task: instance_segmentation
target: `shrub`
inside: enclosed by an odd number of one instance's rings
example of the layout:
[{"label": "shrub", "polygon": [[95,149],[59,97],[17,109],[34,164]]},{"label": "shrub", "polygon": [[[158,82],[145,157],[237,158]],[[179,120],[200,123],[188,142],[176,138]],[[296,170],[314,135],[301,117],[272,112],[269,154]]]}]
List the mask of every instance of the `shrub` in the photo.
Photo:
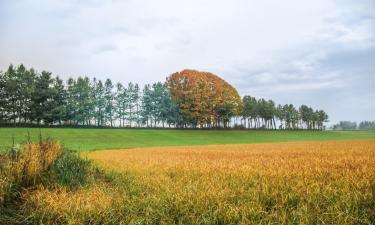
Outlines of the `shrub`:
[{"label": "shrub", "polygon": [[80,186],[86,183],[89,176],[90,170],[90,161],[81,158],[77,153],[69,151],[64,151],[57,159],[53,167],[52,171],[57,183],[61,185],[65,186],[71,189],[75,189]]}]

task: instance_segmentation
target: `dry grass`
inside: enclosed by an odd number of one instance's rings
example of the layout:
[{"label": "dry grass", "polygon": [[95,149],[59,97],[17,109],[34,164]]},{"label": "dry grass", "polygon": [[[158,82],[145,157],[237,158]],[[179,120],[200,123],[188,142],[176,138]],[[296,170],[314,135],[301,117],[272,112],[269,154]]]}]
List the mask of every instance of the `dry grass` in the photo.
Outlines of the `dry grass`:
[{"label": "dry grass", "polygon": [[59,142],[51,141],[46,141],[36,144],[25,144],[19,149],[14,149],[7,154],[0,155],[0,205],[5,204],[8,199],[13,197],[18,194],[16,189],[32,186],[40,182],[44,173],[49,171],[53,163],[62,152],[61,146]]},{"label": "dry grass", "polygon": [[24,192],[22,198],[25,199],[25,205],[28,211],[26,213],[33,216],[31,223],[36,224],[80,224],[101,224],[106,222],[107,218],[114,217],[120,213],[117,209],[121,207],[120,203],[122,203],[121,198],[117,197],[118,192],[110,187],[100,184],[96,185],[94,184],[88,187],[84,187],[75,191],[70,191],[63,187],[52,189],[41,187],[31,192]]},{"label": "dry grass", "polygon": [[[42,140],[36,144],[26,144],[19,147],[15,146],[7,152],[0,154],[0,224],[63,224],[70,223],[70,219],[74,219],[83,214],[84,216],[100,212],[99,206],[107,208],[110,201],[117,198],[108,198],[108,196],[100,192],[96,185],[91,185],[88,193],[85,190],[83,184],[88,178],[94,174],[94,168],[91,168],[89,162],[82,159],[77,154],[64,150],[59,142],[48,140],[44,141]],[[67,216],[61,213],[60,207],[65,210],[69,209],[74,215]],[[58,199],[58,204],[52,204],[55,198]]]},{"label": "dry grass", "polygon": [[124,173],[134,178],[136,182],[144,191],[143,196],[158,207],[164,207],[158,213],[166,219],[166,223],[244,223],[310,223],[369,224],[374,223],[375,140],[367,141],[341,141],[262,144],[177,147],[125,150],[98,151],[89,154],[90,158],[95,160],[104,168]]}]

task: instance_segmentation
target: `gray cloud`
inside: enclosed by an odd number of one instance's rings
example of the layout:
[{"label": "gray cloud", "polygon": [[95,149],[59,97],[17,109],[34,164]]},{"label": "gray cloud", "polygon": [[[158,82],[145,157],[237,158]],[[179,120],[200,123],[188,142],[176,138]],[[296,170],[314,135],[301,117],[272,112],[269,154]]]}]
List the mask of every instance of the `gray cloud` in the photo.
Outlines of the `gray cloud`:
[{"label": "gray cloud", "polygon": [[60,75],[64,78],[86,74],[100,78],[110,77],[116,82],[125,82],[133,81],[142,84],[163,80],[170,74],[185,68],[191,68],[214,72],[230,82],[238,89],[241,95],[249,94],[258,97],[271,98],[280,103],[307,104],[327,110],[331,116],[332,123],[344,119],[374,119],[375,105],[375,70],[373,61],[375,54],[375,2],[371,0],[358,1],[352,0],[318,0],[309,2],[296,0],[279,1],[269,0],[239,0],[235,1],[207,0],[174,1],[170,0],[151,1],[77,0],[57,1],[28,0],[12,1],[0,1],[0,28],[2,32],[0,39],[0,66],[3,70],[11,63],[15,64],[22,63],[40,70],[46,69]]}]

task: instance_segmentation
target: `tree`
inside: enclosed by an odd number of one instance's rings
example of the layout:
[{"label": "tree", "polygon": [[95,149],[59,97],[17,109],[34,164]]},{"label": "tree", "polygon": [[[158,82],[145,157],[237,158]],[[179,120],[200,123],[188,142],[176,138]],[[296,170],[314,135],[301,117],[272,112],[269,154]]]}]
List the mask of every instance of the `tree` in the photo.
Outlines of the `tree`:
[{"label": "tree", "polygon": [[124,127],[125,125],[125,120],[127,112],[126,112],[128,105],[128,94],[126,88],[120,83],[119,82],[116,86],[115,102],[116,112],[117,117],[120,121],[120,126]]},{"label": "tree", "polygon": [[229,84],[217,76],[211,73],[192,70],[182,70],[184,71],[174,73],[168,77],[166,83],[173,102],[179,107],[179,111],[186,125],[194,127],[198,126],[203,127],[204,125],[211,126],[220,126],[221,123],[225,128],[228,125],[230,117],[240,114],[242,103],[237,91]]},{"label": "tree", "polygon": [[109,121],[111,127],[113,127],[114,102],[113,103],[114,97],[114,95],[112,91],[113,87],[112,81],[110,79],[106,79],[104,89],[105,107],[105,112],[104,117],[106,122]]},{"label": "tree", "polygon": [[358,127],[361,130],[375,130],[375,121],[364,121],[360,122],[360,123]]},{"label": "tree", "polygon": [[296,109],[293,104],[287,104],[283,106],[283,113],[285,113],[285,124],[286,124],[285,128],[288,129],[298,129],[298,123],[300,116],[299,118],[299,113]]},{"label": "tree", "polygon": [[76,88],[78,96],[77,97],[78,103],[79,121],[80,121],[82,125],[88,125],[90,124],[91,108],[91,104],[92,98],[91,100],[90,82],[88,78],[87,77],[81,78],[83,77],[79,77],[76,84],[77,86]]},{"label": "tree", "polygon": [[0,73],[0,123],[6,122],[7,121],[6,112],[6,104],[7,102],[5,88],[6,83],[5,82],[5,76],[3,72],[1,70]]},{"label": "tree", "polygon": [[50,116],[51,118],[52,104],[51,105],[50,102],[52,98],[52,94],[51,87],[53,83],[53,80],[51,76],[52,75],[51,73],[46,71],[42,71],[40,75],[36,77],[35,90],[35,91],[32,96],[32,100],[31,111],[32,119],[36,121],[39,125],[42,122],[46,123],[50,123],[51,121]]},{"label": "tree", "polygon": [[357,129],[357,124],[356,122],[348,121],[341,121],[337,124],[333,125],[332,129],[333,128],[335,130],[353,130]]},{"label": "tree", "polygon": [[136,123],[139,128],[140,124],[140,93],[140,89],[138,84],[135,84],[134,87],[134,91],[132,92],[132,96],[133,104],[135,104],[135,112],[134,116],[136,120]]},{"label": "tree", "polygon": [[16,123],[17,113],[17,99],[18,101],[17,91],[19,88],[18,83],[19,85],[19,79],[17,79],[16,72],[13,66],[14,65],[10,65],[5,73],[4,72],[3,78],[3,82],[4,88],[3,86],[4,104],[3,109],[6,115],[6,119],[7,118],[9,122],[13,120],[14,125]]},{"label": "tree", "polygon": [[148,84],[146,84],[143,89],[142,101],[141,120],[142,124],[146,124],[147,127],[149,127],[151,123],[151,127],[152,125],[151,116],[151,112],[153,107],[152,102],[152,98],[151,94],[152,94],[151,90],[151,86]]},{"label": "tree", "polygon": [[127,118],[129,122],[129,126],[132,127],[132,124],[135,119],[136,119],[135,115],[136,99],[136,93],[134,92],[138,91],[135,89],[135,85],[131,82],[129,82],[127,88],[126,92],[127,90],[126,100],[128,104],[127,103],[128,109]]},{"label": "tree", "polygon": [[169,104],[167,98],[169,98],[169,95],[165,85],[160,82],[158,82],[151,85],[145,85],[143,90],[142,105],[142,111],[141,113],[142,117],[142,121],[146,126],[155,127],[159,124],[162,124],[163,127],[168,118],[168,114],[169,108],[168,110]]},{"label": "tree", "polygon": [[17,114],[17,119],[20,124],[23,121],[25,123],[32,118],[30,118],[31,114],[30,110],[31,104],[31,98],[35,88],[35,81],[36,75],[34,70],[33,69],[27,70],[22,64],[15,69],[14,80],[17,82],[16,87],[17,88],[15,93],[16,101],[15,108],[16,106]]},{"label": "tree", "polygon": [[104,125],[105,117],[105,105],[106,107],[105,91],[104,86],[101,80],[97,81],[95,79],[94,84],[94,106],[95,104],[94,113],[94,117],[96,121],[97,126],[102,126]]},{"label": "tree", "polygon": [[163,128],[168,119],[169,108],[171,107],[171,99],[170,99],[168,91],[165,85],[160,82],[157,82],[152,85],[151,95],[152,97],[152,101],[151,99],[152,104],[152,108],[151,112],[154,119],[154,125],[155,127],[156,123],[161,123]]},{"label": "tree", "polygon": [[[246,120],[248,125],[247,127],[250,128],[254,128],[255,124],[255,121],[257,117],[257,101],[255,97],[248,96],[244,96],[242,102],[243,100],[243,105],[242,116],[245,121],[245,128],[246,126]],[[254,127],[253,125],[254,123]]]},{"label": "tree", "polygon": [[322,110],[320,110],[316,112],[318,117],[318,129],[323,130],[324,126],[324,123],[327,122],[328,122],[328,116],[326,112]]},{"label": "tree", "polygon": [[304,123],[307,129],[312,129],[313,123],[314,112],[313,109],[305,105],[301,105],[299,109],[299,111],[301,118],[302,122]]},{"label": "tree", "polygon": [[66,116],[68,118],[66,118],[69,122],[69,124],[76,124],[76,120],[75,122],[76,117],[77,105],[75,95],[75,82],[73,78],[69,78],[67,82],[67,97]]},{"label": "tree", "polygon": [[67,120],[67,111],[66,107],[67,101],[67,93],[64,87],[63,81],[58,77],[56,77],[53,81],[53,85],[51,89],[51,99],[49,107],[51,111],[46,122],[49,123],[53,123],[58,122],[59,125],[61,125],[63,121]]},{"label": "tree", "polygon": [[285,129],[286,125],[285,123],[286,119],[286,112],[284,110],[283,106],[280,104],[279,104],[276,109],[276,113],[275,114],[276,118],[280,121],[279,129]]}]

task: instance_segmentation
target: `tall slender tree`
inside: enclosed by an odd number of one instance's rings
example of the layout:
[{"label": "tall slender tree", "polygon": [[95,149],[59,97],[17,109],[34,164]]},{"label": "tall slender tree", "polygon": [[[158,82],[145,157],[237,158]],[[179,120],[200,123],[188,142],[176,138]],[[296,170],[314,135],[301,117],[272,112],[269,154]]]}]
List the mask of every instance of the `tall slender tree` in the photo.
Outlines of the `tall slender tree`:
[{"label": "tall slender tree", "polygon": [[113,127],[114,111],[114,101],[113,86],[112,82],[110,79],[106,79],[104,87],[105,108],[105,118],[106,122],[109,122],[110,126]]}]

